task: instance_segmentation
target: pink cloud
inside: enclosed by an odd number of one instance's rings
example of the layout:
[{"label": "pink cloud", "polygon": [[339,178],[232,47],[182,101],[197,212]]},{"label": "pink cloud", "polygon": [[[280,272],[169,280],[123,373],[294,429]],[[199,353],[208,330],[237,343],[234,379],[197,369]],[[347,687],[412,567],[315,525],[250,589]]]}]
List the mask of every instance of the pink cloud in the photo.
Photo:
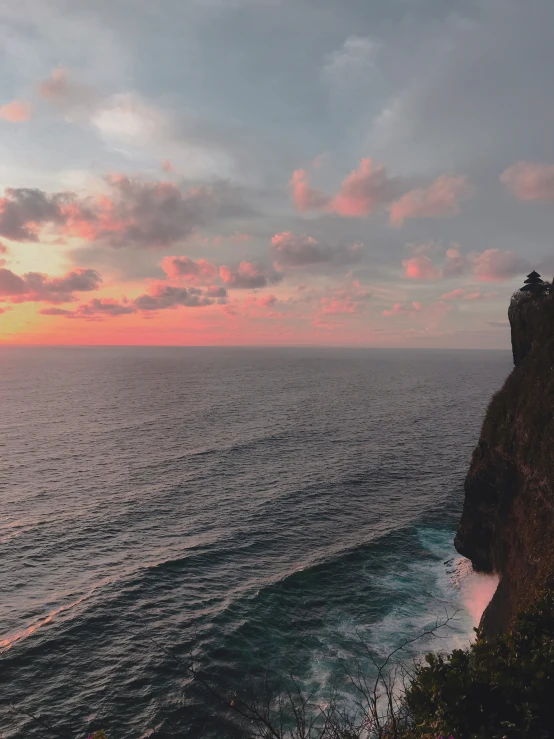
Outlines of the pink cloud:
[{"label": "pink cloud", "polygon": [[93,239],[104,241],[115,247],[131,242],[149,246],[164,246],[187,238],[193,230],[203,222],[204,209],[209,206],[212,196],[211,191],[201,188],[195,188],[183,193],[177,185],[167,182],[150,182],[121,175],[113,175],[107,180],[113,194],[111,199],[100,202],[95,212],[91,215],[86,202],[75,219],[68,221],[68,232],[80,234],[79,219],[94,230]]},{"label": "pink cloud", "polygon": [[94,269],[78,269],[67,273],[60,277],[49,277],[41,273],[29,272],[20,276],[5,268],[0,268],[0,297],[9,298],[12,303],[35,302],[62,303],[71,302],[77,299],[74,293],[79,292],[87,292],[95,290],[100,286],[101,277]]},{"label": "pink cloud", "polygon": [[25,280],[8,269],[2,268],[0,270],[0,297],[3,297],[21,295],[25,294],[26,290]]},{"label": "pink cloud", "polygon": [[315,189],[310,186],[309,175],[307,171],[303,169],[296,169],[293,174],[289,184],[291,189],[293,203],[298,211],[303,212],[311,210],[320,210],[324,209],[329,205],[330,199],[318,190]]},{"label": "pink cloud", "polygon": [[9,122],[13,123],[26,121],[31,118],[32,108],[29,102],[22,100],[14,100],[0,107],[0,117]]},{"label": "pink cloud", "polygon": [[476,253],[469,255],[474,276],[478,281],[487,282],[498,282],[505,281],[518,275],[524,274],[529,267],[529,263],[522,257],[511,251],[503,251],[497,248],[485,250],[483,253]]},{"label": "pink cloud", "polygon": [[[0,243],[0,255],[4,255],[8,254],[9,251],[7,247],[1,242]],[[6,264],[7,260],[1,257],[0,258],[0,267]]]},{"label": "pink cloud", "polygon": [[[58,66],[48,77],[37,84],[36,89],[38,96],[47,102],[70,119],[78,118],[80,120],[89,122],[94,114],[100,111],[104,97],[99,91],[77,81],[71,77],[67,69]],[[120,100],[126,96],[119,96]]]},{"label": "pink cloud", "polygon": [[359,310],[359,305],[347,299],[345,301],[335,297],[323,297],[321,301],[322,314],[329,315],[352,314],[355,313]]},{"label": "pink cloud", "polygon": [[466,294],[465,290],[461,288],[458,288],[446,293],[441,296],[440,300],[456,300],[464,298]]},{"label": "pink cloud", "polygon": [[469,266],[468,258],[461,254],[459,246],[455,245],[446,250],[445,257],[442,266],[436,266],[429,254],[433,249],[433,245],[424,244],[422,245],[411,245],[412,257],[405,259],[402,263],[405,269],[405,276],[411,279],[431,281],[463,274],[468,270]]},{"label": "pink cloud", "polygon": [[163,283],[158,283],[152,287],[149,293],[141,295],[133,301],[133,306],[137,309],[143,311],[154,311],[172,308],[176,308],[181,306],[188,307],[203,307],[213,305],[214,300],[206,295],[202,290],[195,288],[174,287]]},{"label": "pink cloud", "polygon": [[332,263],[339,265],[358,262],[362,256],[363,245],[359,243],[344,246],[332,247],[312,237],[304,235],[297,235],[290,232],[282,232],[273,236],[271,241],[273,254],[275,259],[275,266],[279,269],[288,268],[300,268],[327,263]]},{"label": "pink cloud", "polygon": [[247,261],[242,261],[237,268],[231,268],[227,266],[221,266],[219,270],[221,279],[230,287],[241,289],[253,289],[265,287],[271,282],[279,282],[280,276],[276,274],[266,274],[262,268]]},{"label": "pink cloud", "polygon": [[247,233],[234,233],[229,236],[229,240],[233,243],[244,243],[248,242],[252,240],[252,236]]},{"label": "pink cloud", "polygon": [[373,212],[376,208],[392,201],[399,193],[399,180],[390,179],[383,165],[375,165],[370,158],[363,158],[357,168],[348,175],[342,183],[339,193],[335,196],[328,196],[311,186],[308,172],[302,169],[296,170],[290,182],[293,201],[298,211],[303,212],[314,210],[326,211],[347,217],[361,217]]},{"label": "pink cloud", "polygon": [[437,244],[433,242],[428,242],[426,243],[420,243],[422,244],[413,243],[407,244],[407,247],[413,255],[430,254],[436,252],[440,248],[440,244]]},{"label": "pink cloud", "polygon": [[523,201],[554,201],[554,165],[543,164],[531,162],[519,161],[501,174],[500,180],[511,192],[514,196]]},{"label": "pink cloud", "polygon": [[423,307],[420,302],[415,301],[410,304],[402,303],[399,302],[394,304],[391,309],[383,310],[382,315],[386,317],[391,317],[397,315],[402,315],[413,316],[417,313],[421,312]]},{"label": "pink cloud", "polygon": [[23,188],[6,188],[3,198],[0,198],[0,235],[15,241],[37,241],[40,227],[45,224],[53,224],[61,226],[65,221],[62,209],[70,199],[66,193],[58,193],[51,195],[37,189]]},{"label": "pink cloud", "polygon": [[396,177],[390,177],[382,164],[375,164],[371,158],[363,158],[356,169],[351,172],[342,182],[339,193],[334,196],[328,196],[311,186],[308,172],[303,169],[296,170],[290,182],[293,202],[300,212],[314,210],[325,211],[347,217],[363,217],[382,207],[390,206],[390,225],[400,226],[408,218],[432,218],[452,216],[460,213],[460,202],[472,196],[472,189],[464,176],[446,175],[439,177],[426,188],[409,189],[408,180]]},{"label": "pink cloud", "polygon": [[74,311],[53,307],[49,308],[44,308],[39,310],[38,312],[40,315],[57,316],[69,316],[74,315],[73,312]]},{"label": "pink cloud", "polygon": [[164,172],[168,173],[172,173],[176,170],[175,169],[172,163],[169,159],[164,159],[161,164],[161,168]]},{"label": "pink cloud", "polygon": [[80,305],[73,311],[55,308],[44,309],[39,312],[44,315],[61,316],[68,318],[83,318],[91,320],[97,320],[103,317],[115,317],[140,313],[144,319],[159,311],[183,307],[190,308],[202,308],[218,304],[225,304],[227,293],[224,287],[208,287],[205,291],[194,287],[177,287],[161,282],[152,285],[148,293],[143,294],[133,300],[124,299],[120,300],[109,298],[95,298],[86,303]]},{"label": "pink cloud", "polygon": [[390,202],[398,193],[398,186],[397,181],[390,179],[383,165],[375,165],[370,158],[363,158],[356,170],[352,171],[343,182],[339,194],[329,203],[329,210],[343,216],[354,217],[361,217],[369,214],[377,208]]},{"label": "pink cloud", "polygon": [[236,244],[239,243],[246,243],[252,241],[252,236],[247,233],[238,233],[236,232],[231,234],[225,234],[213,236],[204,236],[197,234],[192,237],[192,243],[205,246],[221,246],[226,241]]},{"label": "pink cloud", "polygon": [[426,280],[430,281],[440,279],[443,275],[442,271],[436,267],[430,257],[425,254],[419,255],[403,260],[402,264],[405,269],[405,276],[410,279],[419,280]]},{"label": "pink cloud", "polygon": [[241,307],[244,314],[255,318],[269,318],[271,319],[282,318],[282,314],[274,309],[278,302],[277,296],[270,294],[261,296],[248,296],[242,303]]},{"label": "pink cloud", "polygon": [[443,270],[445,276],[449,277],[461,274],[467,269],[467,258],[463,255],[460,252],[459,246],[456,245],[446,250],[446,258]]},{"label": "pink cloud", "polygon": [[267,308],[276,304],[278,300],[276,296],[272,294],[268,294],[259,297],[255,296],[250,296],[245,299],[245,303],[256,305]]},{"label": "pink cloud", "polygon": [[69,76],[66,69],[59,67],[53,71],[47,79],[38,84],[37,89],[40,96],[46,99],[55,99],[67,95],[70,87]]},{"label": "pink cloud", "polygon": [[[444,262],[441,266],[437,266],[427,254],[421,253],[402,261],[405,272],[405,276],[411,279],[431,281],[471,273],[479,282],[496,282],[505,281],[525,272],[530,266],[526,259],[510,251],[504,251],[497,248],[485,250],[483,253],[473,252],[468,255],[462,255],[457,245],[446,251]],[[446,293],[448,301],[462,296],[454,291]],[[481,293],[474,292],[474,299],[481,297]],[[489,293],[482,297],[490,297]]]},{"label": "pink cloud", "polygon": [[308,236],[296,235],[290,232],[283,232],[273,236],[271,240],[273,253],[279,264],[294,267],[301,267],[328,261],[331,257],[330,249],[313,238]]},{"label": "pink cloud", "polygon": [[225,288],[217,287],[204,290],[193,287],[177,287],[161,282],[152,285],[148,293],[143,294],[133,300],[124,299],[118,300],[111,298],[95,298],[84,304],[79,305],[75,311],[54,310],[50,309],[41,312],[45,315],[61,315],[71,318],[87,318],[92,320],[104,317],[114,317],[139,313],[145,317],[154,312],[182,307],[193,308],[201,308],[224,303],[227,295]]},{"label": "pink cloud", "polygon": [[390,225],[401,226],[406,219],[412,218],[428,218],[447,217],[460,214],[460,202],[471,196],[472,190],[464,176],[440,176],[427,188],[419,188],[410,190],[390,206]]},{"label": "pink cloud", "polygon": [[266,294],[261,296],[255,295],[250,295],[241,300],[234,300],[229,304],[224,305],[220,310],[225,315],[229,317],[241,316],[250,318],[261,319],[278,319],[284,317],[281,312],[274,310],[274,308],[279,302],[277,297],[272,294]]},{"label": "pink cloud", "polygon": [[322,315],[327,315],[356,314],[361,312],[365,309],[367,301],[372,297],[369,291],[361,289],[357,283],[353,283],[352,285],[334,289],[330,295],[321,297],[319,301]]},{"label": "pink cloud", "polygon": [[218,272],[218,267],[214,264],[204,259],[200,259],[195,261],[186,256],[168,256],[163,259],[160,266],[169,278],[182,278],[190,282],[197,284],[208,284],[212,282],[217,278]]},{"label": "pink cloud", "polygon": [[136,312],[136,308],[132,305],[109,298],[105,299],[93,298],[89,303],[80,305],[76,311],[71,315],[84,317],[103,316],[119,316],[132,314]]},{"label": "pink cloud", "polygon": [[466,293],[466,295],[464,295],[464,300],[482,300],[483,298],[490,297],[488,296],[492,294],[490,293],[485,293],[475,292],[471,293]]},{"label": "pink cloud", "polygon": [[[227,291],[225,287],[212,285],[206,288],[204,295],[210,298],[225,299],[227,296]],[[220,299],[218,302],[222,302]]]},{"label": "pink cloud", "polygon": [[469,292],[462,288],[457,288],[444,294],[440,298],[441,301],[461,300],[466,300],[471,301],[488,299],[496,297],[496,293],[485,293],[478,291]]},{"label": "pink cloud", "polygon": [[193,188],[184,192],[175,184],[162,181],[146,181],[138,177],[130,178],[123,175],[113,175],[107,178],[108,194],[82,198],[72,192],[46,193],[41,190],[26,188],[7,188],[0,202],[0,235],[16,241],[38,241],[43,227],[56,228],[62,237],[74,237],[116,248],[131,245],[142,247],[158,247],[167,246],[186,239],[210,217],[216,217],[220,207],[226,204],[226,194],[221,189]]}]

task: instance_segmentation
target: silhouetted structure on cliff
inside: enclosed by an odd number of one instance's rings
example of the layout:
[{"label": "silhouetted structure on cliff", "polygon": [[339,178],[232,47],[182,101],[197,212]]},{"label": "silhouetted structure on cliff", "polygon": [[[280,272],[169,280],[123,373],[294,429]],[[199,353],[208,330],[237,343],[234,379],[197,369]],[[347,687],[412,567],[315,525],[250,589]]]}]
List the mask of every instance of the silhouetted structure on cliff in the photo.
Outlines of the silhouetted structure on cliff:
[{"label": "silhouetted structure on cliff", "polygon": [[519,290],[522,292],[528,292],[532,293],[537,294],[544,292],[546,286],[539,273],[535,271],[532,271],[524,282],[524,286]]}]

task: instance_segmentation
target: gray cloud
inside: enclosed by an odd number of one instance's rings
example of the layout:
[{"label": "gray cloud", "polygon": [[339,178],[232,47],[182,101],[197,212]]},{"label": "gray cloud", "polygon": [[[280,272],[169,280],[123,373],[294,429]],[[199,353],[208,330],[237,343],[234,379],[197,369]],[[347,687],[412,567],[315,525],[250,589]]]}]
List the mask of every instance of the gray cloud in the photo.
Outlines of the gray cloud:
[{"label": "gray cloud", "polygon": [[284,232],[276,235],[272,238],[272,249],[274,257],[280,265],[286,266],[299,267],[320,263],[329,262],[333,257],[333,251],[326,245],[309,236],[298,235],[288,232]]},{"label": "gray cloud", "polygon": [[210,286],[206,289],[205,293],[209,298],[224,299],[227,297],[227,292],[226,288],[222,287],[214,286]]},{"label": "gray cloud", "polygon": [[63,315],[69,318],[79,318],[114,317],[139,313],[146,313],[182,307],[192,308],[212,306],[216,303],[221,304],[226,302],[227,293],[225,289],[220,287],[213,287],[203,290],[192,287],[184,288],[159,283],[154,285],[150,292],[141,295],[134,300],[94,299],[85,304],[81,304],[75,311],[50,310],[41,312],[48,315]]},{"label": "gray cloud", "polygon": [[54,308],[43,308],[38,311],[40,315],[59,316],[66,316],[73,315],[72,311],[66,309]]},{"label": "gray cloud", "polygon": [[0,270],[0,296],[3,297],[8,296],[23,295],[26,290],[25,280],[8,269],[2,268]]},{"label": "gray cloud", "polygon": [[104,197],[80,197],[74,192],[46,193],[38,189],[20,188],[8,188],[0,204],[0,235],[16,241],[39,241],[42,227],[51,226],[63,235],[115,248],[134,246],[142,248],[168,246],[188,238],[195,229],[223,218],[231,218],[251,213],[226,183],[218,183],[210,187],[197,187],[184,191],[174,183],[146,180],[117,175],[107,178],[108,194]]},{"label": "gray cloud", "polygon": [[554,20],[554,7],[549,0],[538,0],[533,3],[533,12],[516,0],[480,0],[474,3],[459,2],[455,12],[434,22],[422,14],[415,14],[392,30],[380,59],[383,72],[396,85],[376,117],[367,143],[374,155],[382,156],[396,168],[413,170],[462,167],[482,170],[492,166],[497,173],[518,158],[533,159],[534,152],[540,159],[552,151],[549,135],[542,122],[554,116],[554,84],[550,70],[552,58],[552,31]]},{"label": "gray cloud", "polygon": [[0,272],[0,297],[8,297],[13,303],[34,302],[63,303],[72,302],[77,299],[74,293],[92,291],[98,288],[102,281],[100,275],[93,269],[74,270],[61,277],[51,278],[41,273],[29,272],[20,277],[8,269],[2,268]]},{"label": "gray cloud", "polygon": [[137,309],[145,311],[153,311],[179,307],[179,306],[192,307],[200,307],[212,305],[214,301],[210,298],[205,296],[202,290],[194,288],[184,288],[165,285],[160,285],[150,294],[145,294],[140,296],[134,301],[134,305]]},{"label": "gray cloud", "polygon": [[91,300],[88,304],[83,304],[71,315],[76,316],[93,316],[98,315],[117,316],[135,313],[136,311],[133,305],[129,305],[110,299],[100,299],[96,298]]},{"label": "gray cloud", "polygon": [[332,247],[312,237],[304,235],[297,235],[290,232],[284,232],[276,235],[272,238],[272,252],[277,264],[280,268],[290,267],[299,268],[323,264],[340,266],[359,262],[363,252],[363,244],[357,243],[347,246]]},{"label": "gray cloud", "polygon": [[15,241],[39,241],[37,230],[46,223],[60,225],[66,220],[61,208],[71,200],[71,196],[64,193],[58,193],[50,195],[38,189],[26,188],[6,188],[4,197],[0,201],[0,235]]},{"label": "gray cloud", "polygon": [[270,270],[268,271],[257,265],[247,261],[242,261],[237,268],[233,268],[226,266],[220,266],[220,276],[224,283],[233,288],[242,289],[256,289],[261,288],[273,283],[274,284],[278,282],[282,279],[281,275]]}]

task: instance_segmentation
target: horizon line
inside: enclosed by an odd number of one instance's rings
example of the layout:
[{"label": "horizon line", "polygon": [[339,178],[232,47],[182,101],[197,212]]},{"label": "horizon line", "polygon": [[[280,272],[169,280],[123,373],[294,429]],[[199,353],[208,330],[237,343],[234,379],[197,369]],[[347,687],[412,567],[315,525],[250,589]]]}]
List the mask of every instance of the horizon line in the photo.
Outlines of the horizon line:
[{"label": "horizon line", "polygon": [[397,351],[409,350],[424,351],[465,351],[510,352],[512,348],[469,347],[389,346],[351,345],[312,344],[169,344],[74,344],[14,343],[0,343],[0,350],[4,348],[27,348],[64,349],[68,348],[91,349],[143,348],[154,349],[307,349],[330,349],[334,350],[351,349]]}]

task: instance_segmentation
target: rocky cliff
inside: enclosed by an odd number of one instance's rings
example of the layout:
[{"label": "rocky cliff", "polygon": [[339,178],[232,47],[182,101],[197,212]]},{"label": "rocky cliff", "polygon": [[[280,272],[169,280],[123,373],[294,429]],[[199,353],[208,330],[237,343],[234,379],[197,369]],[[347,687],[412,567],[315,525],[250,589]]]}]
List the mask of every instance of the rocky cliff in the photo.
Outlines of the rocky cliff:
[{"label": "rocky cliff", "polygon": [[486,637],[492,638],[508,629],[518,611],[529,605],[542,590],[554,587],[554,294],[537,297],[517,293],[512,300],[509,312],[515,368],[490,402],[465,483],[465,502],[455,542],[457,551],[470,559],[475,569],[500,575],[500,584],[480,623]]}]

